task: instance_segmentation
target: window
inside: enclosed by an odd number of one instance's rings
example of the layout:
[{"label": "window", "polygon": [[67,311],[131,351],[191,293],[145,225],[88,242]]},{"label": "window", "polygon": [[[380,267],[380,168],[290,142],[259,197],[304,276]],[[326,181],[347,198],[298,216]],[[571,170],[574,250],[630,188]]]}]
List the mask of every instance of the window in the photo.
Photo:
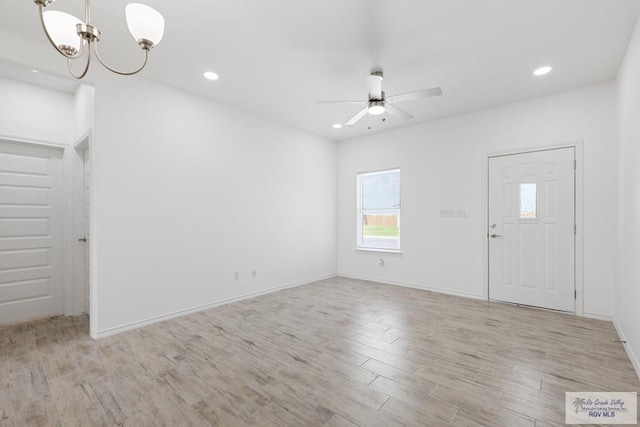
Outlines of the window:
[{"label": "window", "polygon": [[357,175],[358,195],[358,226],[357,247],[363,249],[400,251],[400,169],[384,171],[368,173],[361,173]]},{"label": "window", "polygon": [[520,219],[537,219],[537,183],[520,183]]}]

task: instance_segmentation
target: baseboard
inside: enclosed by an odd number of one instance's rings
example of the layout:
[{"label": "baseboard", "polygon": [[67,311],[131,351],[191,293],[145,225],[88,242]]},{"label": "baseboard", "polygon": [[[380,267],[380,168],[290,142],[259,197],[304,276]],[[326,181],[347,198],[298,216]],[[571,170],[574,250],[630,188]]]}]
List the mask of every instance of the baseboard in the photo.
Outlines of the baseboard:
[{"label": "baseboard", "polygon": [[603,315],[592,313],[583,312],[582,314],[578,314],[579,317],[583,317],[597,320],[608,321],[610,322],[614,320],[612,316]]},{"label": "baseboard", "polygon": [[136,322],[131,323],[101,331],[91,335],[93,339],[99,339],[153,324],[167,320],[198,312],[236,302],[287,289],[331,278],[336,277],[336,274],[330,274],[287,284],[259,291],[209,303],[159,316]]},{"label": "baseboard", "polygon": [[632,348],[627,339],[625,334],[620,325],[615,317],[613,319],[613,324],[619,336],[622,341],[627,341],[623,345],[628,356],[634,368],[639,380],[640,378],[640,360],[635,354]]},{"label": "baseboard", "polygon": [[360,276],[357,276],[338,273],[337,276],[351,279],[368,281],[376,283],[412,288],[440,293],[449,295],[462,297],[479,300],[487,300],[484,296],[455,291],[448,290],[440,288],[427,286],[404,282],[390,281]]}]

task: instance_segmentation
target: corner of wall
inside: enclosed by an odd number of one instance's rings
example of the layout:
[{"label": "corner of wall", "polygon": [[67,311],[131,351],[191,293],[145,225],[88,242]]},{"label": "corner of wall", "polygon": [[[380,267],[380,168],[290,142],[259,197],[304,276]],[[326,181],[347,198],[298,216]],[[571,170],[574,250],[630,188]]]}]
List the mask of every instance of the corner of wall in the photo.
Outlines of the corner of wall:
[{"label": "corner of wall", "polygon": [[637,207],[640,202],[638,176],[636,165],[640,160],[640,150],[637,143],[640,130],[637,120],[640,110],[640,18],[639,16],[625,55],[618,72],[617,87],[618,133],[617,137],[618,149],[618,199],[617,264],[615,282],[614,309],[614,325],[620,337],[625,342],[625,349],[640,379],[640,312],[636,309],[640,304],[640,292],[638,280],[640,269],[636,262],[640,245],[640,211]]}]

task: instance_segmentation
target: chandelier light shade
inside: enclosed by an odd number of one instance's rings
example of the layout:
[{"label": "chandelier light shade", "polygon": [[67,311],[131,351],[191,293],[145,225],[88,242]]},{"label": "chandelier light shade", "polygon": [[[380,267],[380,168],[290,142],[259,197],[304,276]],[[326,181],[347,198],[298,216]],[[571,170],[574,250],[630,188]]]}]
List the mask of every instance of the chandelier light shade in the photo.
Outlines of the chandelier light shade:
[{"label": "chandelier light shade", "polygon": [[[72,15],[59,11],[44,10],[56,0],[33,0],[38,6],[42,26],[46,36],[54,48],[67,59],[69,71],[74,78],[81,79],[85,77],[90,67],[92,55],[94,55],[105,68],[119,75],[132,75],[141,71],[147,64],[149,51],[163,39],[165,22],[163,16],[154,9],[146,5],[138,3],[132,3],[126,6],[126,19],[129,30],[143,52],[143,64],[134,70],[126,72],[117,70],[107,65],[100,55],[98,47],[101,35],[97,27],[91,25],[91,0],[85,0],[85,21],[81,20]],[[86,58],[83,71],[77,74],[73,68],[73,61],[82,57]],[[82,55],[85,49],[87,54]]]},{"label": "chandelier light shade", "polygon": [[126,6],[126,19],[129,30],[135,40],[139,43],[144,39],[156,45],[163,39],[165,22],[163,16],[154,9],[146,5],[138,3],[131,3]]},{"label": "chandelier light shade", "polygon": [[44,21],[52,39],[58,47],[67,49],[71,48],[72,50],[79,51],[82,43],[85,41],[77,35],[77,25],[82,23],[82,21],[74,16],[60,11],[46,11],[44,14]]}]

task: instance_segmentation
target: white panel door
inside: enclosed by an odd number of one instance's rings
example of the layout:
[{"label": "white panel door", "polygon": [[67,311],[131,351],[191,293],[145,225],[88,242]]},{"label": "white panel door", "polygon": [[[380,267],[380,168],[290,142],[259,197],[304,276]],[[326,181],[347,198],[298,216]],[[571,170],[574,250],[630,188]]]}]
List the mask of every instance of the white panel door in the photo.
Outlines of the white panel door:
[{"label": "white panel door", "polygon": [[488,228],[489,248],[489,299],[509,302],[571,312],[575,311],[575,256],[575,218],[575,153],[573,147],[489,158],[489,224]]},{"label": "white panel door", "polygon": [[62,295],[61,272],[62,250],[61,246],[62,232],[62,205],[61,200],[62,150],[31,146],[0,141],[0,323],[18,322],[37,317],[62,314]]},{"label": "white panel door", "polygon": [[83,211],[84,233],[84,279],[85,301],[85,312],[90,314],[90,194],[91,172],[90,151],[88,147],[83,150],[83,168],[84,172],[83,183]]}]

